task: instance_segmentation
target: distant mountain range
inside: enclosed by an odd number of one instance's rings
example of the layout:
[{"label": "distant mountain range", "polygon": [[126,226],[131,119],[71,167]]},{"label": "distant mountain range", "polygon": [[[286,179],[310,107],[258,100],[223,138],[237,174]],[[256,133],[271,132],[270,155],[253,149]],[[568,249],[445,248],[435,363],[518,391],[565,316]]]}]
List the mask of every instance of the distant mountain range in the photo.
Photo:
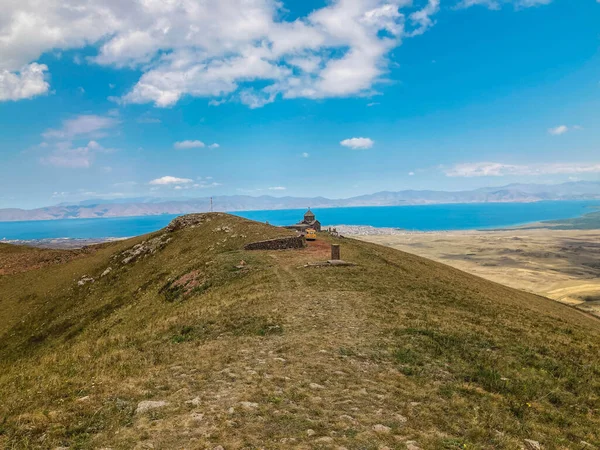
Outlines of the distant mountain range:
[{"label": "distant mountain range", "polygon": [[[395,192],[386,191],[344,199],[330,199],[322,197],[281,197],[263,196],[255,197],[242,195],[213,197],[214,210],[231,212],[253,210],[297,209],[309,207],[320,208],[365,206],[393,206],[435,204],[471,203],[532,202],[554,200],[600,200],[600,182],[572,182],[556,185],[524,184],[513,184],[501,187],[480,188],[475,190],[451,192],[443,191],[422,191],[410,190]],[[18,221],[139,216],[170,214],[183,214],[193,212],[205,212],[210,210],[210,198],[170,198],[143,197],[139,198],[112,200],[96,199],[83,201],[75,204],[64,203],[53,206],[28,210],[13,208],[0,210],[0,221]]]}]

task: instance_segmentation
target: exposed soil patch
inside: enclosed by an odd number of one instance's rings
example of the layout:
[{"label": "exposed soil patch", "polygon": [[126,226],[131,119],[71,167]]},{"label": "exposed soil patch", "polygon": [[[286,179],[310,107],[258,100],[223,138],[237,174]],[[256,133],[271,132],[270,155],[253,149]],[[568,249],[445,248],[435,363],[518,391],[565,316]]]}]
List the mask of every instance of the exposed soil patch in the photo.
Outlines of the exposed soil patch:
[{"label": "exposed soil patch", "polygon": [[7,275],[29,271],[52,265],[63,264],[75,259],[88,255],[94,251],[93,247],[77,250],[53,250],[0,244],[0,275]]},{"label": "exposed soil patch", "polygon": [[197,293],[207,289],[209,285],[207,277],[199,270],[195,270],[178,278],[177,280],[167,283],[161,290],[166,299],[171,302],[190,295],[193,293]]},{"label": "exposed soil patch", "polygon": [[206,279],[199,270],[195,270],[181,277],[171,285],[175,288],[181,288],[184,294],[188,294],[198,287],[205,283]]}]

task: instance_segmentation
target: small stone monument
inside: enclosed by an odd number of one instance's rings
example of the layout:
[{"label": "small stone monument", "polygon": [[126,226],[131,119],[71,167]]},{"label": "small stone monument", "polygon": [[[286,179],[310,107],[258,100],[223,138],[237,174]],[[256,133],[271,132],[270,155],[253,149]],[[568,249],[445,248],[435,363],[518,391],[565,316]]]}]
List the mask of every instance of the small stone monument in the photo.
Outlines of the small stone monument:
[{"label": "small stone monument", "polygon": [[341,259],[340,250],[340,245],[338,244],[332,244],[331,247],[331,259],[332,261],[336,261]]}]

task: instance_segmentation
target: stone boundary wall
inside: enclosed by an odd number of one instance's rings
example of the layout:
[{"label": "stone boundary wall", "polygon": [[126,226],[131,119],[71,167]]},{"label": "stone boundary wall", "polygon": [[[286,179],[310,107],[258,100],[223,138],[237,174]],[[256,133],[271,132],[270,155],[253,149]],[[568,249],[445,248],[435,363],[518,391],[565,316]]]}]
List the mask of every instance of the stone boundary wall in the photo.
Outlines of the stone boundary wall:
[{"label": "stone boundary wall", "polygon": [[243,248],[246,250],[272,250],[295,249],[299,249],[305,247],[305,242],[303,236],[295,236],[289,237],[279,238],[256,242],[248,244]]}]

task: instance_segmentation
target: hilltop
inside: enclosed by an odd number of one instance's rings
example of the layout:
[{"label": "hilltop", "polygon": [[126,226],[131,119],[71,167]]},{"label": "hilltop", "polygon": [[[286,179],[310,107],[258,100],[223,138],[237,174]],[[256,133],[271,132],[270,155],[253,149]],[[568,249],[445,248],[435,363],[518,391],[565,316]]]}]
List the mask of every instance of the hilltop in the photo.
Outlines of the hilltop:
[{"label": "hilltop", "polygon": [[[489,187],[465,191],[406,190],[395,192],[387,191],[341,199],[333,199],[322,197],[276,197],[265,195],[256,197],[245,195],[218,196],[212,198],[220,211],[235,211],[297,209],[305,208],[309,205],[314,208],[354,207],[359,206],[395,206],[441,204],[484,203],[525,203],[556,200],[591,200],[600,199],[600,182],[579,181],[553,185],[531,184],[512,184],[500,187]],[[58,205],[28,210],[14,208],[0,209],[0,221],[23,221],[86,218],[115,217],[148,216],[166,214],[184,214],[194,212],[205,212],[211,210],[211,198],[196,198],[184,197],[174,198],[140,197],[138,198],[98,199],[87,200],[76,203],[62,203]]]},{"label": "hilltop", "polygon": [[[23,264],[18,272],[0,276],[0,448],[217,449],[255,448],[440,449],[597,448],[600,444],[600,322],[576,310],[538,296],[508,288],[426,259],[374,244],[324,235],[302,250],[246,251],[244,245],[260,240],[293,235],[290,231],[220,213],[185,216],[157,233],[95,247],[86,254],[51,264]],[[357,265],[348,267],[314,267],[307,264],[327,259],[331,242],[341,244],[343,258]],[[25,254],[34,250],[1,245],[0,258]]]}]

